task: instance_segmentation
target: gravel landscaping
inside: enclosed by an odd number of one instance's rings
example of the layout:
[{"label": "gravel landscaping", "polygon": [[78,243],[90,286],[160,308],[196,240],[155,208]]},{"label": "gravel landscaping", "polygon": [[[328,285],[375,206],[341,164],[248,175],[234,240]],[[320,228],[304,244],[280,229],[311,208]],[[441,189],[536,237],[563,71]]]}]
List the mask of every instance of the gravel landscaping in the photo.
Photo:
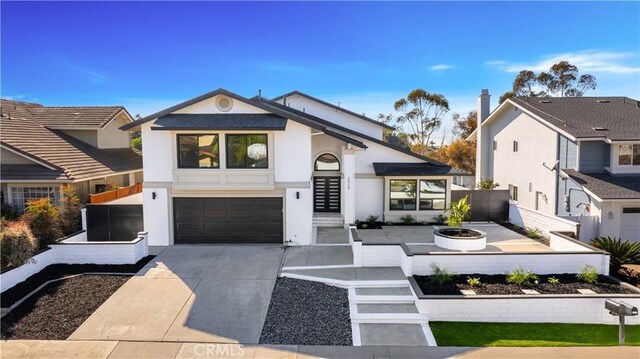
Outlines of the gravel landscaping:
[{"label": "gravel landscaping", "polygon": [[1,329],[1,339],[65,340],[101,305],[119,288],[131,277],[122,275],[81,275],[50,283],[2,318]]},{"label": "gravel landscaping", "polygon": [[[598,294],[639,294],[628,288],[622,286],[607,276],[599,275],[598,283],[592,284],[581,282],[577,280],[575,274],[567,274],[539,275],[539,284],[524,287],[514,284],[506,283],[506,275],[495,275],[469,274],[467,275],[456,275],[451,282],[440,285],[433,282],[429,276],[413,276],[424,295],[462,295],[461,290],[473,290],[479,295],[523,295],[522,289],[532,289],[537,291],[541,294],[580,294],[577,289],[589,289]],[[467,282],[467,277],[479,278],[481,284],[476,286],[470,286]],[[555,285],[548,283],[549,277],[554,277],[561,282]]]},{"label": "gravel landscaping", "polygon": [[348,290],[315,282],[286,278],[278,278],[272,296],[268,312],[260,339],[260,344],[297,345],[317,345],[348,346],[352,345],[352,336],[348,296]]}]

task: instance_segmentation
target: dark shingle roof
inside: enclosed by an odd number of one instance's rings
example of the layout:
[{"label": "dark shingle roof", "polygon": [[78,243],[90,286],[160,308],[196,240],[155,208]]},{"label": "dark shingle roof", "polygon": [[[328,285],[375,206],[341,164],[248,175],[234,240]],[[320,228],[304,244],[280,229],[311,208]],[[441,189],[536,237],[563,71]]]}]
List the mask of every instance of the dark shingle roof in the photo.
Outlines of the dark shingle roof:
[{"label": "dark shingle roof", "polygon": [[609,174],[587,174],[578,172],[572,169],[562,169],[561,171],[567,175],[573,180],[603,200],[610,199],[640,199],[640,176],[613,176]]},{"label": "dark shingle roof", "polygon": [[416,176],[429,175],[466,175],[467,173],[461,170],[448,166],[435,165],[430,163],[386,163],[388,162],[381,163],[375,162],[373,165],[376,176],[405,176],[412,175]]},{"label": "dark shingle roof", "polygon": [[3,117],[30,119],[34,119],[44,126],[48,128],[56,129],[101,128],[107,124],[122,111],[126,112],[123,106],[81,106],[59,107],[46,107],[39,104],[7,100],[2,99],[1,104]]},{"label": "dark shingle roof", "polygon": [[[64,171],[67,180],[81,180],[87,178],[112,175],[119,172],[126,172],[142,169],[142,158],[140,152],[131,148],[113,149],[99,149],[59,131],[48,129],[33,118],[12,116],[5,112],[4,105],[0,124],[0,141],[4,146],[51,167],[56,168],[52,171]],[[38,173],[34,178],[24,177],[23,180],[34,180],[40,178],[42,174]],[[18,110],[12,110],[14,113],[28,111],[24,109]],[[25,176],[32,172],[25,172]],[[5,179],[4,172],[1,179]],[[50,176],[57,176],[55,173]]]},{"label": "dark shingle roof", "polygon": [[36,164],[1,164],[0,167],[2,181],[21,181],[28,180],[32,181],[36,180],[41,181],[69,181],[69,179],[66,175],[63,170],[59,169],[52,170],[43,166]]},{"label": "dark shingle roof", "polygon": [[152,130],[272,130],[285,130],[287,123],[287,119],[278,115],[270,114],[170,114],[158,118],[154,123]]},{"label": "dark shingle roof", "polygon": [[[594,137],[600,137],[612,140],[640,140],[640,108],[636,100],[625,97],[566,97],[562,98],[550,97],[519,97],[510,99],[511,101],[577,138]],[[607,130],[598,130],[594,128],[603,128]]]}]

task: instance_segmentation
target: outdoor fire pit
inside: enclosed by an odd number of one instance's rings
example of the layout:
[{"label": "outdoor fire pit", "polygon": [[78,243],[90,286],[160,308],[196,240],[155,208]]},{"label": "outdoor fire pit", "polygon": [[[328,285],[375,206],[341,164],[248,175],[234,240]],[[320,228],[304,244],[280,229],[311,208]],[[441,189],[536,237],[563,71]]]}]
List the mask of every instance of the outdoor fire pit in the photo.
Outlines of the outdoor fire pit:
[{"label": "outdoor fire pit", "polygon": [[434,230],[435,245],[441,248],[460,251],[475,251],[484,249],[486,246],[486,233],[480,231],[464,228],[460,230],[456,228],[446,228],[442,229],[438,229]]}]

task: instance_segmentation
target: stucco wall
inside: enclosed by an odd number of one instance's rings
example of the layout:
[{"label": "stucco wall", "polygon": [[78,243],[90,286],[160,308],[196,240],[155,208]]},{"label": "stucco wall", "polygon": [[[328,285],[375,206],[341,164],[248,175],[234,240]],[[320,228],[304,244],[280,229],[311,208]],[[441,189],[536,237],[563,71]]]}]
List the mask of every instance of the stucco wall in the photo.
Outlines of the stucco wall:
[{"label": "stucco wall", "polygon": [[356,175],[356,199],[355,218],[359,220],[365,220],[371,215],[378,216],[380,221],[383,219],[384,211],[384,179],[379,177],[371,176],[364,178],[359,178]]},{"label": "stucco wall", "polygon": [[[596,212],[600,217],[601,223],[600,221],[599,234],[601,236],[610,236],[616,238],[622,237],[620,229],[623,216],[622,209],[625,207],[640,207],[640,200],[631,200],[629,201],[606,201],[596,206]],[[640,242],[640,223],[634,222],[626,222],[625,225],[630,226],[636,225],[638,229],[636,237],[628,237],[623,239]],[[625,220],[629,220],[626,217]]]},{"label": "stucco wall", "polygon": [[0,150],[0,162],[4,164],[34,164],[36,163],[26,158],[3,148],[1,149]]},{"label": "stucco wall", "polygon": [[97,131],[97,147],[102,149],[119,148],[130,148],[130,132],[121,130],[118,128],[130,122],[129,121],[124,113],[122,113],[101,130]]},{"label": "stucco wall", "polygon": [[274,151],[273,156],[275,168],[275,178],[276,182],[306,182],[310,181],[312,170],[311,128],[290,120],[287,125],[286,131],[278,131],[274,132]]},{"label": "stucco wall", "polygon": [[60,130],[64,133],[86,143],[94,147],[98,147],[98,130]]},{"label": "stucco wall", "polygon": [[218,110],[215,104],[217,99],[223,95],[220,95],[204,100],[181,109],[173,112],[179,114],[201,114],[224,113],[267,113],[266,111],[261,109],[239,101],[232,99],[233,104],[231,110],[227,112],[222,112]]}]

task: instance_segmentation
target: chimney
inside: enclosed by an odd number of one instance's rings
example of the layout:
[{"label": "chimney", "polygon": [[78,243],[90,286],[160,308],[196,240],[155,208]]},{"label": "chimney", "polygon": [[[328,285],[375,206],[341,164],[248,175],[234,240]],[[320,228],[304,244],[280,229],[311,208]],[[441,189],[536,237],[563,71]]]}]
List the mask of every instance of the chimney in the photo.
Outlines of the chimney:
[{"label": "chimney", "polygon": [[477,101],[477,115],[478,117],[476,133],[476,168],[475,172],[476,178],[476,182],[480,182],[484,178],[489,178],[488,167],[488,163],[492,160],[487,157],[491,154],[489,150],[489,138],[483,134],[481,123],[482,124],[490,114],[490,95],[488,89],[482,89]]},{"label": "chimney", "polygon": [[480,123],[488,117],[490,113],[490,95],[488,89],[482,89],[477,103],[478,109],[477,108],[478,116],[478,123]]}]

